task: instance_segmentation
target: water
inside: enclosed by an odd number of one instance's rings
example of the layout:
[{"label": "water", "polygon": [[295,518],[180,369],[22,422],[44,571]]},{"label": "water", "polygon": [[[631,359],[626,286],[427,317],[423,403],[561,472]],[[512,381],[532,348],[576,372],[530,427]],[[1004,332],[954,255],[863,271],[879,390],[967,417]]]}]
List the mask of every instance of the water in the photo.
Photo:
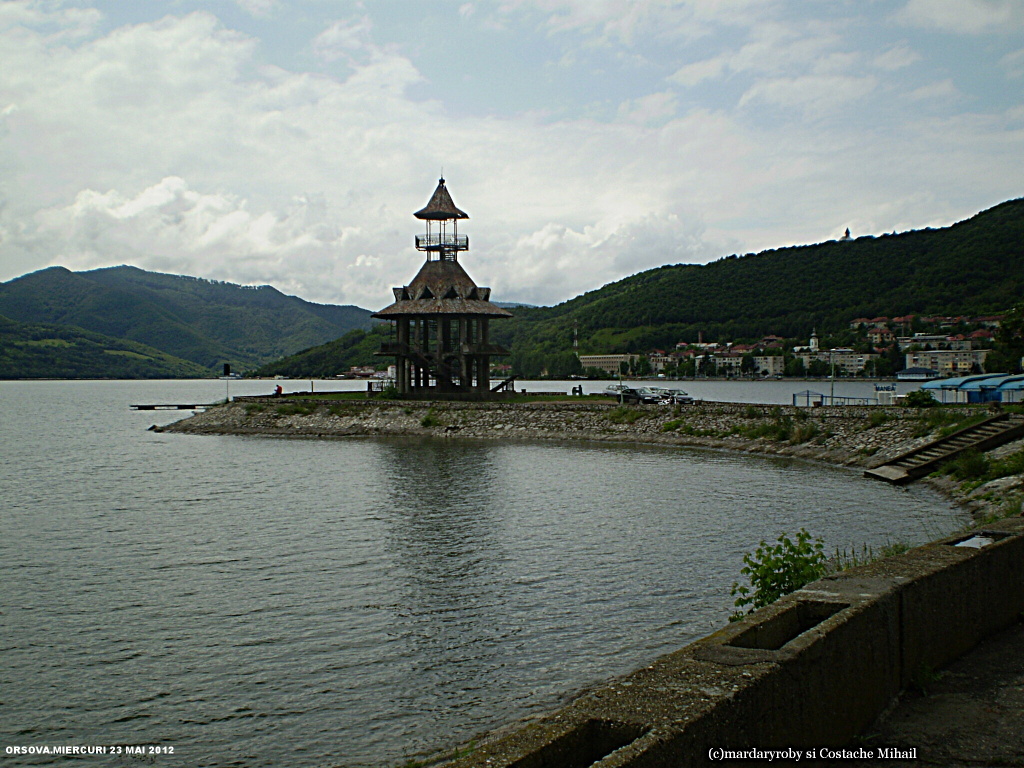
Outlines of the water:
[{"label": "water", "polygon": [[[129,403],[211,401],[225,393],[269,392],[268,382],[0,382],[0,563],[4,575],[0,599],[0,746],[162,744],[175,746],[177,756],[156,762],[181,765],[253,766],[396,765],[415,752],[445,748],[488,728],[553,708],[577,691],[640,665],[722,625],[730,611],[729,587],[756,542],[805,526],[833,548],[928,540],[961,525],[965,516],[925,488],[900,489],[862,479],[857,472],[785,460],[692,450],[569,444],[393,439],[295,440],[158,434],[145,428],[185,414],[129,411]],[[4,755],[4,765],[48,765],[67,759]]]}]

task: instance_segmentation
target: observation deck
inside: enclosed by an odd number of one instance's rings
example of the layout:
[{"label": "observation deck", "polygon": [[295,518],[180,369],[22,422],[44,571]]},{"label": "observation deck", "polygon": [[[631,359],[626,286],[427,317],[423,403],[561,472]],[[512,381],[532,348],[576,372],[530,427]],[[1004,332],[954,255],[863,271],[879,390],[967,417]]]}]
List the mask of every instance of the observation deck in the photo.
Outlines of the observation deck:
[{"label": "observation deck", "polygon": [[440,233],[429,233],[424,235],[416,235],[415,240],[415,248],[420,251],[435,252],[439,251],[450,252],[467,251],[469,247],[468,236],[463,235]]}]

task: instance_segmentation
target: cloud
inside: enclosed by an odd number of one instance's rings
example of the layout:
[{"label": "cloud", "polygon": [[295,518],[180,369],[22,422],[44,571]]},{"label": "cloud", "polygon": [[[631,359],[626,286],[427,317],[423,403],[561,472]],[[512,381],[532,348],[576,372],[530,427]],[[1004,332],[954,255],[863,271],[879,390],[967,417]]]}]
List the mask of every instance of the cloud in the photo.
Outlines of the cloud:
[{"label": "cloud", "polygon": [[1009,78],[1020,78],[1024,77],[1024,48],[1005,55],[1001,60],[1000,63]]},{"label": "cloud", "polygon": [[883,53],[875,57],[872,63],[876,67],[886,71],[895,71],[909,66],[915,63],[921,59],[921,55],[911,49],[907,44],[902,43],[889,49]]},{"label": "cloud", "polygon": [[316,37],[313,41],[313,49],[317,56],[326,61],[333,61],[343,58],[351,60],[358,54],[374,53],[375,49],[370,40],[370,34],[372,30],[372,23],[366,15],[350,19],[336,21]]},{"label": "cloud", "polygon": [[[292,65],[267,63],[267,42],[228,28],[208,12],[101,28],[37,3],[0,3],[0,94],[0,280],[54,263],[86,268],[120,263],[251,284],[269,283],[312,300],[383,307],[392,287],[409,281],[423,258],[411,245],[422,226],[411,214],[426,203],[442,165],[457,204],[473,216],[464,226],[474,247],[463,260],[473,278],[494,288],[496,298],[550,304],[644,268],[830,237],[853,221],[861,232],[968,215],[986,203],[1019,196],[1020,116],[1002,105],[991,114],[956,115],[950,83],[924,81],[928,66],[912,67],[918,50],[897,38],[857,45],[844,20],[789,19],[775,3],[651,2],[615,27],[615,3],[534,2],[474,3],[460,17],[491,43],[524,33],[548,55],[596,40],[615,49],[586,63],[610,68],[587,79],[578,67],[554,72],[535,60],[536,68],[580,91],[599,83],[603,107],[555,112],[509,106],[498,115],[446,93],[444,77],[417,58],[418,25],[401,41],[367,3],[356,17],[318,20]],[[652,52],[658,40],[669,53],[648,70],[617,55]],[[692,48],[666,43],[704,34]],[[304,71],[313,54],[326,72]],[[1011,72],[1020,60],[1004,53],[1004,67]],[[930,107],[903,96],[916,90]],[[722,87],[685,90],[713,80]],[[481,68],[480,82],[499,81]]]},{"label": "cloud", "polygon": [[660,92],[624,102],[620,105],[618,112],[619,119],[632,123],[647,124],[662,121],[675,116],[677,104],[675,95],[670,92]]},{"label": "cloud", "polygon": [[714,58],[688,64],[680,68],[673,74],[667,78],[669,82],[686,87],[693,87],[705,81],[719,79],[726,70],[726,61],[722,58]]},{"label": "cloud", "polygon": [[808,75],[794,78],[780,78],[760,80],[744,93],[739,102],[740,107],[749,107],[758,104],[765,104],[786,109],[798,109],[807,114],[816,116],[854,107],[855,102],[868,96],[877,86],[877,79],[872,76],[857,77]]},{"label": "cloud", "polygon": [[896,15],[896,19],[906,25],[958,34],[1010,33],[1024,29],[1024,5],[1017,0],[910,0]]},{"label": "cloud", "polygon": [[[113,189],[104,193],[84,189],[69,206],[40,211],[36,216],[35,239],[55,249],[53,261],[73,269],[131,263],[143,268],[260,284],[268,282],[283,288],[301,288],[308,294],[312,287],[305,278],[296,279],[295,273],[314,268],[326,276],[344,271],[335,255],[367,244],[359,226],[339,227],[326,221],[323,199],[295,198],[285,212],[249,211],[247,201],[231,195],[198,192],[179,177],[167,177],[131,198]],[[351,265],[361,272],[374,264],[365,258]]]},{"label": "cloud", "polygon": [[931,83],[914,90],[908,95],[912,99],[918,101],[936,99],[946,99],[960,95],[959,91],[950,78]]},{"label": "cloud", "polygon": [[243,10],[253,16],[259,18],[265,18],[270,16],[276,9],[280,7],[280,0],[235,0],[236,4]]}]

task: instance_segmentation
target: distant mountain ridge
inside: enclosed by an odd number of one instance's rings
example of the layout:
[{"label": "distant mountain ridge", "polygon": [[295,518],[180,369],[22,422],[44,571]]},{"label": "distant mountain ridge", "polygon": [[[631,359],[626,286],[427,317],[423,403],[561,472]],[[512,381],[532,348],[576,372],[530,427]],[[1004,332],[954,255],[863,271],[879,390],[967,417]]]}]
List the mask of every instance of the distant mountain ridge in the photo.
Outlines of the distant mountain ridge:
[{"label": "distant mountain ridge", "polygon": [[[638,273],[552,307],[513,306],[513,318],[491,324],[492,339],[510,348],[512,369],[519,376],[564,375],[579,371],[573,344],[575,336],[581,354],[647,352],[654,348],[671,349],[678,341],[724,341],[757,340],[768,334],[807,339],[812,329],[827,333],[846,328],[853,318],[914,314],[961,315],[999,314],[1024,300],[1024,198],[1005,202],[950,227],[784,248],[726,258],[704,265],[668,265]],[[259,370],[266,375],[324,375],[386,360],[373,354],[388,337],[386,327],[351,335],[268,364]]]},{"label": "distant mountain ridge", "polygon": [[1024,298],[1024,199],[1013,199],[949,227],[783,248],[742,256],[730,256],[705,265],[669,265],[639,273],[552,307],[518,308],[512,320],[494,324],[491,335],[520,355],[543,356],[568,351],[575,330],[581,353],[645,352],[652,348],[669,348],[679,341],[756,339],[768,334],[804,338],[813,328],[828,331],[844,328],[852,318],[914,314],[975,315],[1004,312]]},{"label": "distant mountain ridge", "polygon": [[283,294],[271,286],[249,287],[185,276],[149,272],[129,265],[75,273],[62,267],[49,268],[0,284],[0,314],[20,323],[68,326],[109,337],[137,342],[215,372],[226,362],[236,370],[248,370],[266,362],[339,337],[352,330],[371,327],[370,311],[352,306],[321,305]]}]

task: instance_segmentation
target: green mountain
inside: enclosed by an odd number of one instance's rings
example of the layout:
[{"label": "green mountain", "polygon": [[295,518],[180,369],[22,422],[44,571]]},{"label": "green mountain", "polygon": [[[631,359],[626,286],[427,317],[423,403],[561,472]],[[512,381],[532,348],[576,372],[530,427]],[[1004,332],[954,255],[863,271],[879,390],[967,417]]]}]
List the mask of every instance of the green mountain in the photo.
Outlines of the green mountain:
[{"label": "green mountain", "polygon": [[149,378],[196,378],[210,375],[210,371],[195,363],[180,359],[139,343],[114,338],[68,326],[20,323],[0,315],[0,379],[25,378],[109,378],[126,379]]},{"label": "green mountain", "polygon": [[[814,327],[822,334],[845,329],[853,318],[914,314],[937,315],[981,315],[1005,312],[1024,298],[1024,198],[1002,204],[950,227],[771,250],[743,256],[730,256],[706,265],[670,265],[642,272],[553,307],[515,307],[513,318],[492,324],[493,340],[512,349],[512,369],[520,375],[573,370],[572,338],[576,332],[581,354],[639,352],[672,347],[679,341],[697,341],[700,333],[708,341],[756,340],[768,334],[806,339]],[[384,362],[371,354],[385,328],[374,333],[310,349],[265,367],[262,371],[298,376],[347,370],[349,366]]]},{"label": "green mountain", "polygon": [[138,342],[216,372],[224,362],[238,370],[245,370],[370,325],[370,312],[356,307],[314,304],[285,294],[269,286],[249,287],[191,277],[148,272],[134,267],[122,266],[76,273],[61,267],[49,268],[0,284],[0,313],[18,322],[66,325],[120,339]]},{"label": "green mountain", "polygon": [[825,333],[845,328],[852,318],[914,314],[979,315],[1006,311],[1024,297],[1024,198],[1002,204],[950,227],[771,250],[744,256],[730,256],[706,265],[672,265],[642,272],[550,308],[517,308],[514,320],[494,324],[492,334],[519,354],[553,354],[570,349],[575,327],[581,353],[637,352],[672,346],[679,341],[716,340],[756,339],[771,333],[787,337],[806,337],[814,326]]}]

